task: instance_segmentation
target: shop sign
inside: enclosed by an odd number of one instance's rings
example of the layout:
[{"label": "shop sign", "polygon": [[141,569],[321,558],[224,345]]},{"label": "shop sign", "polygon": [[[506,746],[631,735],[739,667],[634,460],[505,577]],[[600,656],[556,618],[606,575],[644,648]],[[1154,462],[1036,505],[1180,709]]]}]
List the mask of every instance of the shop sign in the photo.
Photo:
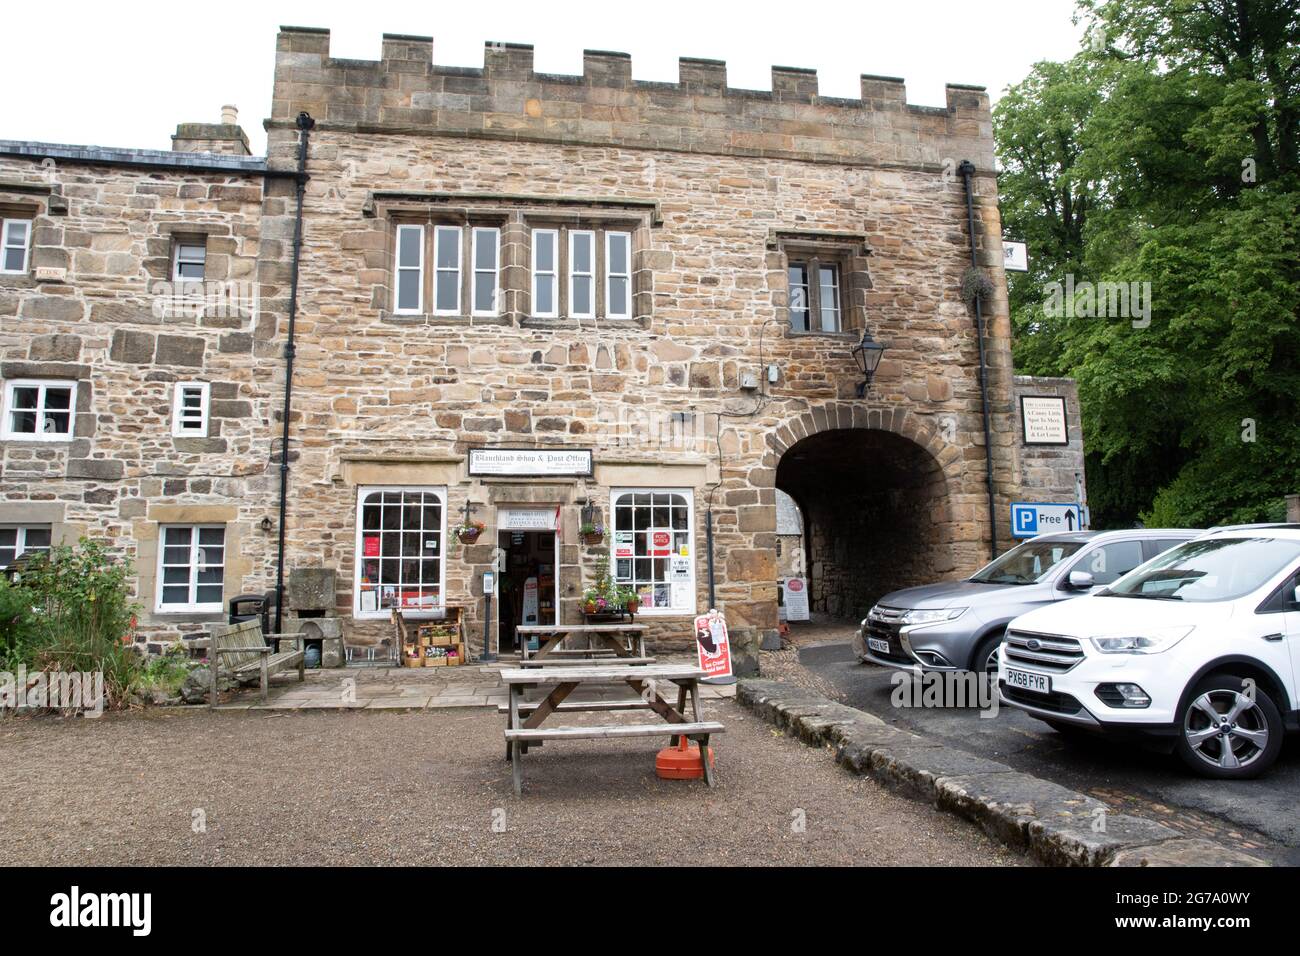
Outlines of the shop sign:
[{"label": "shop sign", "polygon": [[1020,402],[1024,443],[1028,445],[1054,445],[1063,446],[1069,444],[1066,410],[1066,399],[1062,396],[1021,396]]},{"label": "shop sign", "polygon": [[729,639],[725,620],[720,612],[713,610],[707,614],[696,617],[694,623],[699,667],[706,672],[706,679],[728,677],[732,676],[732,666],[730,654]]},{"label": "shop sign", "polygon": [[378,535],[368,535],[363,538],[363,557],[380,557],[380,539]]},{"label": "shop sign", "polygon": [[786,578],[783,584],[783,598],[784,608],[787,620],[796,621],[809,621],[809,608],[806,581],[802,578]]},{"label": "shop sign", "polygon": [[557,509],[549,507],[541,508],[503,508],[498,511],[498,528],[507,531],[554,531],[556,527]]},{"label": "shop sign", "polygon": [[672,552],[672,529],[649,529],[646,533],[648,546],[647,551],[651,557],[661,558],[670,556]]},{"label": "shop sign", "polygon": [[633,532],[627,531],[615,532],[614,539],[614,558],[630,558],[634,557],[634,541]]},{"label": "shop sign", "polygon": [[577,476],[588,477],[592,475],[592,451],[588,449],[560,449],[474,448],[469,450],[469,475],[474,476],[569,477]]}]

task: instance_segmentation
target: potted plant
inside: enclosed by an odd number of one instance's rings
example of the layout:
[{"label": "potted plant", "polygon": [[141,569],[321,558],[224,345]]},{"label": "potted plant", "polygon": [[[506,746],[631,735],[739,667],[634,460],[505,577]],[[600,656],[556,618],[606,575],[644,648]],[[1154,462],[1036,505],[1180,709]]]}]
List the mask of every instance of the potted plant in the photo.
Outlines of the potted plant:
[{"label": "potted plant", "polygon": [[620,615],[624,612],[628,588],[617,587],[609,572],[609,560],[607,555],[601,554],[596,560],[594,583],[584,591],[582,607],[584,614],[589,617],[602,617]]},{"label": "potted plant", "polygon": [[621,591],[623,606],[626,611],[629,615],[633,615],[639,610],[640,604],[640,596],[632,587],[623,587]]},{"label": "potted plant", "polygon": [[485,528],[485,523],[475,520],[470,520],[463,523],[455,529],[456,536],[461,543],[468,545],[475,543]]},{"label": "potted plant", "polygon": [[600,523],[592,521],[586,521],[581,526],[579,532],[583,543],[588,546],[595,546],[600,544],[603,540],[605,531],[603,527]]}]

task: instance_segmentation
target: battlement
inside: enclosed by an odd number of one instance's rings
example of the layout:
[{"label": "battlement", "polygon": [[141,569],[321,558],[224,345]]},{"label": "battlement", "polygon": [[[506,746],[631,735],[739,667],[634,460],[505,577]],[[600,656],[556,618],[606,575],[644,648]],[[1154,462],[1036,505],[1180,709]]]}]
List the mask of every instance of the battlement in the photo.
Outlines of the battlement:
[{"label": "battlement", "polygon": [[333,129],[396,134],[451,135],[584,145],[620,146],[886,166],[933,166],[969,158],[982,173],[993,169],[993,143],[989,99],[983,87],[948,84],[945,108],[907,104],[905,84],[901,78],[863,75],[859,99],[821,96],[816,70],[774,65],[770,91],[728,87],[725,61],[682,57],[677,83],[634,80],[629,54],[586,49],[582,75],[537,73],[531,44],[487,42],[482,68],[440,67],[433,62],[433,37],[384,34],[379,61],[332,58],[329,30],[284,26],[278,35],[274,95],[269,131],[290,129],[299,111],[310,112],[323,132]]}]

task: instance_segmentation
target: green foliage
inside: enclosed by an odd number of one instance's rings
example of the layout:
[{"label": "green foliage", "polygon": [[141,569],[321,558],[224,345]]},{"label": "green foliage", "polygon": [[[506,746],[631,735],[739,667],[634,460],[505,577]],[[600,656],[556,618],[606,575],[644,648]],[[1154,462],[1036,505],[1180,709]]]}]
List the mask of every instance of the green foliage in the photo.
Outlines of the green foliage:
[{"label": "green foliage", "polygon": [[27,660],[38,638],[38,620],[33,610],[32,597],[21,588],[12,586],[5,578],[0,578],[0,671],[13,671]]},{"label": "green foliage", "polygon": [[[1033,272],[1011,280],[1012,321],[1017,368],[1033,374],[1068,375],[1078,378],[1089,451],[1088,478],[1095,523],[1104,528],[1143,519],[1149,524],[1199,526],[1277,516],[1282,495],[1300,488],[1300,210],[1300,9],[1285,0],[1191,3],[1181,0],[1083,0],[1091,36],[1106,39],[1063,64],[1040,64],[999,103],[995,116],[1006,234],[1029,242]],[[1043,310],[1044,284],[1069,275],[1078,281],[1151,283],[1151,324],[1136,327],[1129,316],[1095,319],[1054,317]]]},{"label": "green foliage", "polygon": [[129,600],[128,579],[131,571],[129,562],[114,558],[101,543],[82,539],[76,547],[56,546],[46,554],[37,555],[23,567],[18,585],[13,590],[17,600],[34,609],[34,626],[22,644],[19,660],[31,669],[89,672],[102,671],[110,703],[121,704],[145,665],[131,644],[136,608]]}]

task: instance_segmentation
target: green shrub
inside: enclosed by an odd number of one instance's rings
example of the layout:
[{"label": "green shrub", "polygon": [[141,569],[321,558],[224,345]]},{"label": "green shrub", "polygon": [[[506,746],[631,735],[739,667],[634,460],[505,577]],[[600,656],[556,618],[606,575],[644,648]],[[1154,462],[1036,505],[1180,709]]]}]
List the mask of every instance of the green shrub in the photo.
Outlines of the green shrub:
[{"label": "green shrub", "polygon": [[31,594],[22,588],[12,585],[0,576],[0,670],[12,672],[19,666],[28,662],[39,637],[39,620],[33,609],[33,599]]}]

